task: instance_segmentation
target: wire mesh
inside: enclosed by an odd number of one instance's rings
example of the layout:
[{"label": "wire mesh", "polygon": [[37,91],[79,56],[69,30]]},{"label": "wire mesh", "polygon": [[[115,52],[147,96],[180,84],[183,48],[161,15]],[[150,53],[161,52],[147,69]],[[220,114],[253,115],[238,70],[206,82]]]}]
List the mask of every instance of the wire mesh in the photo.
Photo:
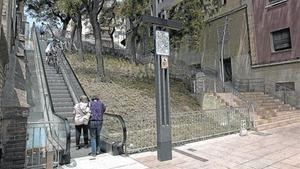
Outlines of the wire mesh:
[{"label": "wire mesh", "polygon": [[[174,146],[182,144],[187,142],[191,142],[200,140],[208,138],[232,133],[240,131],[242,120],[246,122],[247,128],[250,128],[251,124],[249,114],[249,110],[245,108],[232,108],[230,109],[224,109],[206,110],[194,112],[171,113],[172,142]],[[156,149],[156,117],[153,115],[146,115],[142,116],[138,115],[136,117],[124,118],[127,125],[128,133],[127,147],[128,153],[134,153],[149,150]]]}]

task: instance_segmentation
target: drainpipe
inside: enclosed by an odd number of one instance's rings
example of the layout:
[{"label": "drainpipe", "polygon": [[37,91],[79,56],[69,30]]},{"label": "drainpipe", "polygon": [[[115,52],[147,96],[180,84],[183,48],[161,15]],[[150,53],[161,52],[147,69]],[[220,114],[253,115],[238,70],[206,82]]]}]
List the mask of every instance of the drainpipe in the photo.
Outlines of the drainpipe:
[{"label": "drainpipe", "polygon": [[228,16],[226,16],[225,19],[225,23],[224,27],[222,40],[221,53],[221,73],[222,87],[224,91],[224,80],[225,82],[224,77],[224,62],[223,64],[224,56],[224,46],[226,33],[228,22]]},{"label": "drainpipe", "polygon": [[248,52],[250,59],[250,66],[252,66],[252,60],[251,45],[250,34],[249,21],[249,17],[248,19],[249,15],[248,14],[249,6],[248,4],[247,7],[245,11],[246,25],[248,40],[248,47],[249,51]]}]

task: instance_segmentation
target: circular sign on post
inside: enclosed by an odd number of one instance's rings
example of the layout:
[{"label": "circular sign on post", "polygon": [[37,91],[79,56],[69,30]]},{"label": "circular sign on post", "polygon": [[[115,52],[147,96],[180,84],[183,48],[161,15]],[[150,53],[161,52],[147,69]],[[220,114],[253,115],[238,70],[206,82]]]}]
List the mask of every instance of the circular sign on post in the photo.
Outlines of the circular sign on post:
[{"label": "circular sign on post", "polygon": [[156,54],[158,55],[162,55],[169,56],[170,54],[169,37],[169,33],[165,31],[162,31],[156,30]]}]

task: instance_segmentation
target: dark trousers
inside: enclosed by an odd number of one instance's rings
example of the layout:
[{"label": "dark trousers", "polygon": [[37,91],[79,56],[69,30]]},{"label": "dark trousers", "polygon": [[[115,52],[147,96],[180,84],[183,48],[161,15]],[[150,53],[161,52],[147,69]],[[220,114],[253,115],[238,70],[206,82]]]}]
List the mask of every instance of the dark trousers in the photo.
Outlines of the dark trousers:
[{"label": "dark trousers", "polygon": [[88,145],[88,125],[75,125],[76,133],[76,146],[79,146],[80,144],[81,130],[83,130],[84,142],[85,145]]}]

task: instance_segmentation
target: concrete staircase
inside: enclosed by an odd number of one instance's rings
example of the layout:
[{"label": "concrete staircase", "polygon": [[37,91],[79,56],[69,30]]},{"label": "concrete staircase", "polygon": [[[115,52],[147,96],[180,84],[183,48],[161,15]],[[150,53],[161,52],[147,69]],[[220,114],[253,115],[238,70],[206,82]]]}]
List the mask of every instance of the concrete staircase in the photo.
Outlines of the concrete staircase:
[{"label": "concrete staircase", "polygon": [[55,113],[62,116],[63,117],[67,118],[70,124],[71,132],[71,142],[74,143],[75,141],[75,129],[73,117],[73,111],[74,103],[70,94],[69,90],[65,81],[62,74],[60,73],[58,74],[52,65],[48,65],[45,61],[45,57],[44,56],[43,60],[48,83],[53,104]]},{"label": "concrete staircase", "polygon": [[[279,100],[264,94],[265,93],[259,92],[250,92],[246,93],[241,93],[244,98],[249,101],[256,103],[255,115],[256,114],[257,115],[255,119],[256,129],[260,131],[277,127],[284,126],[288,124],[290,124],[300,122],[300,110],[296,110],[295,108],[288,104],[284,104],[283,102]],[[245,106],[245,102],[244,102],[236,96],[233,96],[232,93],[218,93],[217,96],[226,102],[227,102],[227,105],[235,107],[238,106]]]}]

